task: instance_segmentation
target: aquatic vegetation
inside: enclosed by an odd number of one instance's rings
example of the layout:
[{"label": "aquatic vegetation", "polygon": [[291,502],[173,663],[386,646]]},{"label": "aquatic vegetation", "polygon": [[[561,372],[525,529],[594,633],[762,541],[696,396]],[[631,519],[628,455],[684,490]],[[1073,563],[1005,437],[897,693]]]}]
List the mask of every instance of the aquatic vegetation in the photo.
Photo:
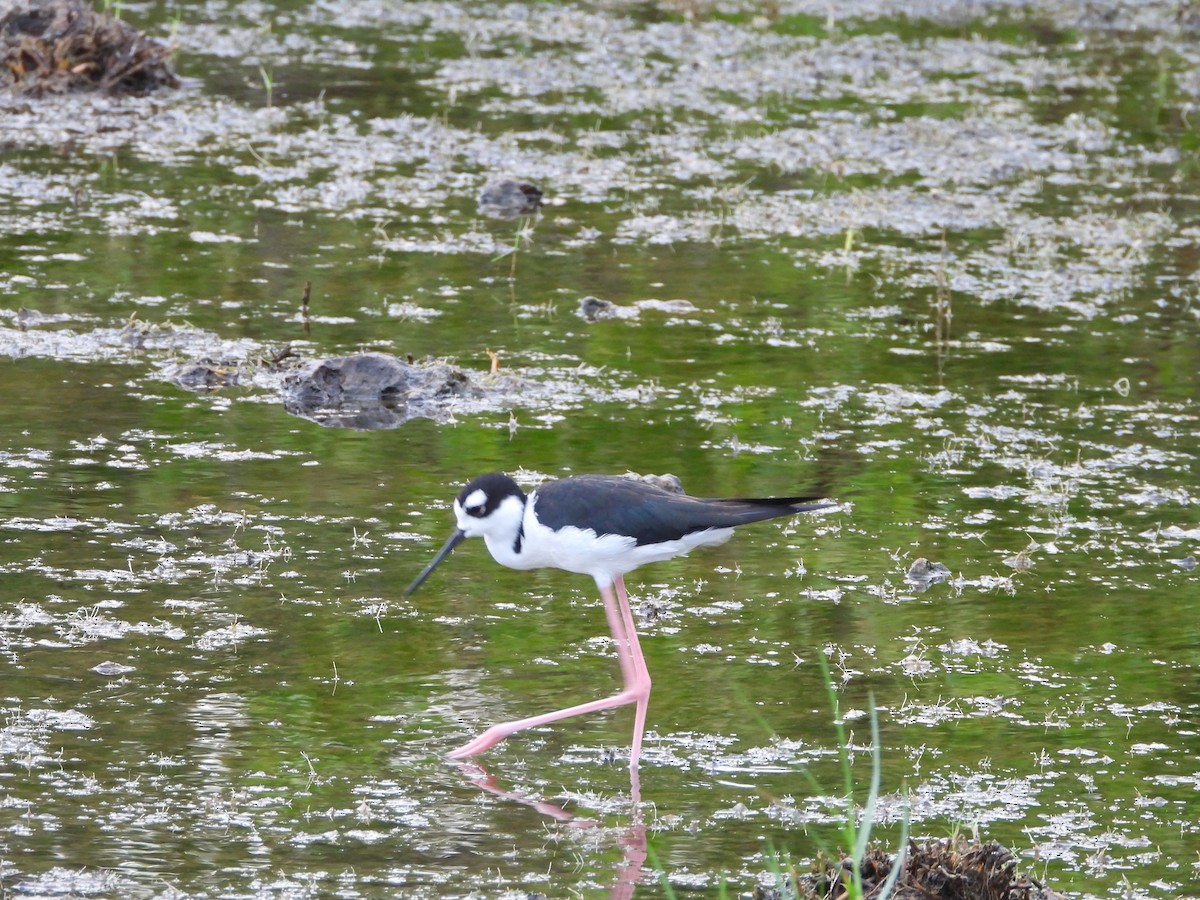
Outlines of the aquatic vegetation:
[{"label": "aquatic vegetation", "polygon": [[[735,896],[765,884],[771,846],[782,875],[847,842],[843,760],[860,786],[879,762],[873,833],[891,838],[907,814],[917,847],[1025,874],[1069,892],[1109,898],[1194,893],[1196,700],[1197,328],[1194,121],[1200,82],[1194,15],[1167,4],[893,2],[459,3],[453,0],[296,4],[111,4],[122,24],[176,45],[180,88],[139,97],[84,93],[0,97],[0,356],[6,409],[0,427],[0,809],[0,894],[146,895],[660,893],[646,858],[651,848],[675,891]],[[761,539],[629,584],[656,681],[640,796],[606,748],[628,738],[620,713],[540,733],[496,753],[494,774],[448,767],[439,757],[478,721],[593,694],[612,668],[602,615],[582,588],[465,559],[435,591],[401,599],[463,474],[502,469],[540,479],[583,471],[671,471],[698,495],[788,494],[817,485],[847,507],[810,528],[768,526]],[[321,428],[345,410],[286,411],[285,381],[309,365],[379,356],[446,377],[435,403],[386,430]],[[830,736],[817,655],[829,659],[846,735]],[[478,200],[500,178],[518,186],[500,194],[517,218],[493,219]],[[859,854],[864,893],[883,861]]]}]

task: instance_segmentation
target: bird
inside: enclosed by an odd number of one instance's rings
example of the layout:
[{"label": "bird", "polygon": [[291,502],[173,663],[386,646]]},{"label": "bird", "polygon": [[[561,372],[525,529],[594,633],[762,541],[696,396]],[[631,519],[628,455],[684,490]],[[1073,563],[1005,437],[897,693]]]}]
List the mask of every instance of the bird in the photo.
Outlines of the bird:
[{"label": "bird", "polygon": [[631,704],[636,706],[629,769],[637,773],[652,682],[638,640],[623,576],[642,565],[686,555],[694,549],[725,543],[739,525],[834,507],[813,497],[782,497],[751,499],[703,499],[670,490],[652,482],[623,476],[579,475],[542,483],[527,494],[511,476],[496,472],[475,477],[461,489],[452,505],[457,527],[427,566],[403,593],[410,597],[461,542],[471,537],[482,537],[494,561],[506,567],[521,570],[549,567],[592,576],[602,597],[623,680],[622,690],[612,696],[517,720],[496,724],[448,754],[454,760],[484,752],[515,733],[579,715]]}]

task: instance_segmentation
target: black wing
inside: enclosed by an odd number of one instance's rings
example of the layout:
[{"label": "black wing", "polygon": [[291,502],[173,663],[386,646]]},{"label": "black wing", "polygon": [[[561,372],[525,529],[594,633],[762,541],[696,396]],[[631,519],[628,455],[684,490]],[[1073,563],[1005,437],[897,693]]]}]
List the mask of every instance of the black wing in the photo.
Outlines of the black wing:
[{"label": "black wing", "polygon": [[830,507],[835,504],[811,502],[816,498],[798,497],[750,499],[702,499],[671,492],[644,482],[613,476],[584,475],[547,483],[537,488],[535,511],[540,522],[553,529],[572,525],[595,530],[597,535],[616,534],[632,537],[638,545],[661,543],[712,528],[723,528]]}]

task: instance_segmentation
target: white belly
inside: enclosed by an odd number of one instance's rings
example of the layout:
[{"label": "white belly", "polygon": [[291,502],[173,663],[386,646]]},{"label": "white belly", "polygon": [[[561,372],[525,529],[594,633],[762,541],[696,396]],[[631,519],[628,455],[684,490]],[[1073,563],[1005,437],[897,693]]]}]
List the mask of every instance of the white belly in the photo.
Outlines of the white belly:
[{"label": "white belly", "polygon": [[592,576],[600,583],[609,584],[617,577],[647,563],[662,561],[687,554],[697,547],[718,545],[728,540],[733,532],[733,528],[713,528],[677,540],[639,546],[631,537],[610,534],[599,537],[590,529],[567,526],[554,531],[539,524],[529,515],[525,515],[520,550],[514,549],[515,541],[498,541],[487,535],[486,543],[491,554],[498,563],[517,570],[550,567]]}]

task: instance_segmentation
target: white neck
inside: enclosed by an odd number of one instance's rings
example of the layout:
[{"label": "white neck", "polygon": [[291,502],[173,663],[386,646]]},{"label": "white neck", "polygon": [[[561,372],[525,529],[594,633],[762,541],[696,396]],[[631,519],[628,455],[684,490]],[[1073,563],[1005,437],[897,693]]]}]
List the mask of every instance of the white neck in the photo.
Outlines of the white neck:
[{"label": "white neck", "polygon": [[523,498],[511,496],[505,498],[495,510],[485,519],[481,520],[462,514],[458,516],[459,526],[468,537],[482,536],[491,555],[501,565],[517,569],[528,568],[518,547],[518,539],[522,532],[522,523],[526,507]]}]

